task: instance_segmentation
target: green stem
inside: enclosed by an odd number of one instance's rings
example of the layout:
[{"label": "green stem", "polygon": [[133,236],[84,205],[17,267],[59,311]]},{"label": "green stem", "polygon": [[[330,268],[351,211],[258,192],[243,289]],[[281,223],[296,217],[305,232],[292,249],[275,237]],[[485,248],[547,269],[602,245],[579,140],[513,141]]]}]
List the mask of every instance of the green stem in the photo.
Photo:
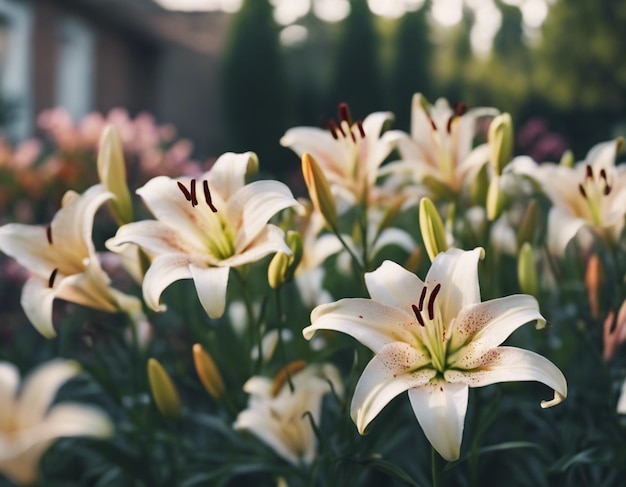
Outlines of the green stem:
[{"label": "green stem", "polygon": [[254,313],[246,280],[237,270],[233,273],[236,275],[240,285],[242,298],[245,306],[248,319],[249,345],[249,350],[256,346],[258,350],[258,357],[256,361],[253,365],[252,375],[256,375],[259,371],[262,360],[262,347],[260,327],[260,323],[257,323],[254,317]]},{"label": "green stem", "polygon": [[443,476],[443,460],[433,446],[431,448],[431,461],[432,483],[433,487],[444,487]]},{"label": "green stem", "polygon": [[[286,347],[283,338],[283,331],[284,319],[280,296],[280,292],[283,286],[281,286],[275,290],[276,309],[277,317],[278,345],[281,355],[282,361],[284,366],[286,366],[288,362],[287,359]],[[292,382],[291,375],[287,369],[285,369],[287,372],[287,380],[291,393],[295,392],[294,391],[294,386]]]}]

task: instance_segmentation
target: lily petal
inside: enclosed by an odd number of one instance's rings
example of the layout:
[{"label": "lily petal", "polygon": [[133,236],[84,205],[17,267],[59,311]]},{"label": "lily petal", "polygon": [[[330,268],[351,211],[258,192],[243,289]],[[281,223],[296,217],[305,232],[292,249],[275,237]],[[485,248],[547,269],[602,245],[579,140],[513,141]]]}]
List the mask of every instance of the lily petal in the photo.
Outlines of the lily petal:
[{"label": "lily petal", "polygon": [[430,381],[437,373],[433,368],[418,369],[430,361],[425,353],[421,352],[405,343],[397,342],[385,345],[369,363],[363,372],[357,384],[353,397],[351,407],[351,416],[360,434],[364,433],[367,426],[390,401],[401,393],[412,388],[422,386]]},{"label": "lily petal", "polygon": [[476,366],[474,361],[479,359],[485,352],[501,344],[517,329],[528,322],[535,320],[544,320],[543,316],[540,314],[538,304],[535,298],[529,295],[513,295],[495,299],[464,308],[456,318],[449,347],[453,352],[471,340],[461,354],[463,358],[462,363],[455,363],[455,366],[470,369]]},{"label": "lily petal", "polygon": [[558,206],[553,206],[550,210],[548,216],[548,231],[547,242],[549,250],[555,255],[562,255],[568,243],[586,223],[584,219],[575,217]]},{"label": "lily petal", "polygon": [[453,461],[459,458],[464,424],[468,401],[468,386],[464,384],[452,384],[439,380],[430,382],[423,386],[409,390],[409,398],[416,417],[430,443],[443,458],[449,461]]},{"label": "lily petal", "polygon": [[42,278],[47,278],[56,266],[50,248],[51,247],[47,239],[45,227],[13,223],[0,227],[0,250],[9,256],[13,258],[23,267]]},{"label": "lily petal", "polygon": [[303,335],[308,341],[316,331],[322,329],[339,331],[348,334],[376,353],[385,345],[392,342],[403,342],[412,343],[416,341],[409,331],[415,320],[413,316],[399,309],[369,299],[350,298],[340,300],[334,303],[324,304],[317,307],[311,312],[311,325],[303,329]]},{"label": "lily petal", "polygon": [[2,429],[6,417],[12,414],[14,407],[14,398],[19,387],[20,379],[19,371],[16,366],[8,362],[0,362],[0,430]]},{"label": "lily petal", "polygon": [[105,246],[112,251],[118,253],[125,249],[124,245],[131,243],[136,245],[149,252],[157,254],[185,252],[194,253],[198,251],[199,247],[196,242],[181,238],[181,234],[171,231],[171,228],[159,221],[153,220],[145,220],[127,224],[120,227],[115,236],[107,240]]},{"label": "lily petal", "polygon": [[251,183],[238,190],[228,202],[226,209],[226,217],[238,230],[235,240],[236,253],[240,252],[248,246],[257,236],[273,215],[286,208],[300,205],[294,198],[289,188],[281,182],[270,180],[264,180]]},{"label": "lily petal", "polygon": [[542,407],[549,407],[557,404],[567,397],[567,382],[561,371],[550,361],[544,357],[531,351],[512,347],[499,347],[489,352],[481,366],[473,370],[468,371],[454,370],[447,370],[443,375],[448,382],[466,384],[472,387],[480,387],[500,382],[519,381],[536,381],[544,383],[555,391],[555,398],[551,401],[545,401],[541,403]]},{"label": "lily petal", "polygon": [[41,440],[72,436],[105,437],[110,436],[113,432],[113,425],[106,415],[98,409],[78,404],[65,403],[53,406],[48,414],[42,427],[45,431]]},{"label": "lily petal", "polygon": [[[264,414],[256,409],[247,409],[240,412],[234,425],[234,429],[243,429],[249,431],[276,452],[280,456],[291,464],[296,465],[300,465],[300,458],[294,454],[293,450],[286,445],[289,443],[281,431],[281,425],[271,419],[271,414]],[[295,425],[291,425],[292,434],[296,433],[295,429],[302,430],[308,425]],[[310,441],[314,445],[316,440],[311,436]],[[298,443],[304,444],[309,443],[309,441],[302,441]],[[309,421],[305,417],[304,421]]]},{"label": "lily petal", "polygon": [[56,289],[49,287],[47,281],[36,276],[33,276],[27,280],[22,289],[21,298],[21,305],[28,319],[39,332],[46,338],[52,338],[56,336],[56,332],[53,326],[52,319],[53,301],[56,296]]},{"label": "lily petal", "polygon": [[231,267],[235,267],[256,262],[262,258],[272,253],[279,252],[290,254],[291,250],[285,242],[284,234],[283,230],[276,226],[268,223],[260,232],[257,236],[248,246],[239,253],[221,261],[218,265]]},{"label": "lily petal", "polygon": [[437,300],[442,311],[444,323],[451,323],[463,308],[473,304],[480,303],[480,293],[478,277],[478,261],[484,252],[482,248],[477,248],[471,251],[465,251],[458,249],[450,249],[437,255],[426,277],[425,284],[431,288],[437,284],[442,284]]},{"label": "lily petal", "polygon": [[337,143],[328,130],[324,130],[314,127],[296,127],[288,130],[280,140],[282,146],[291,148],[300,157],[305,153],[309,153],[318,162],[325,172],[332,174],[339,175],[343,174],[343,169],[337,166],[335,161],[341,161],[345,156],[343,148]]},{"label": "lily petal", "polygon": [[165,254],[154,259],[151,265],[145,275],[142,287],[144,300],[149,307],[156,311],[165,311],[166,306],[160,303],[160,297],[164,290],[173,282],[183,279],[188,279],[192,277],[189,265],[195,262],[195,258],[182,254]]},{"label": "lily petal", "polygon": [[220,156],[215,162],[208,173],[205,174],[209,182],[210,190],[217,190],[226,202],[236,191],[245,185],[245,181],[246,175],[257,158],[256,154],[252,152],[244,153],[226,153]]},{"label": "lily petal", "polygon": [[[76,261],[80,262],[84,258],[95,254],[92,238],[93,223],[95,214],[101,205],[115,196],[109,192],[102,185],[98,184],[89,188],[81,196],[69,190],[63,197],[64,204],[62,209],[56,213],[51,223],[51,232],[55,253],[60,253],[63,257],[59,260]],[[62,238],[63,245],[57,245],[58,238]]]},{"label": "lily petal", "polygon": [[413,314],[411,305],[416,303],[419,299],[424,283],[415,275],[393,261],[386,260],[374,271],[366,273],[364,277],[368,292],[373,300],[391,307],[396,307],[402,309],[409,314]]},{"label": "lily petal", "polygon": [[226,301],[227,286],[230,268],[228,267],[201,267],[191,264],[189,267],[196,289],[200,302],[210,318],[220,318],[224,312]]},{"label": "lily petal", "polygon": [[59,388],[66,382],[80,372],[80,366],[76,362],[58,359],[47,363],[31,373],[25,381],[19,399],[20,406],[17,410],[19,427],[24,428],[39,423],[46,414]]}]

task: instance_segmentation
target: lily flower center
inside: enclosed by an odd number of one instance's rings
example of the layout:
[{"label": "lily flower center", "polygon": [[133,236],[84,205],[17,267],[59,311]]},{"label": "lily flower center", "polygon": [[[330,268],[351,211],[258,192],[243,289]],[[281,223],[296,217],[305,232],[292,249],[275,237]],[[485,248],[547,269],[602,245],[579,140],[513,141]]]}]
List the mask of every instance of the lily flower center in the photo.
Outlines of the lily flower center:
[{"label": "lily flower center", "polygon": [[602,214],[602,203],[604,198],[610,194],[612,190],[612,186],[609,180],[605,169],[601,169],[598,174],[594,174],[593,168],[589,165],[586,165],[586,171],[584,179],[578,186],[579,191],[586,203],[590,213],[592,221],[595,225],[601,225],[603,221]]},{"label": "lily flower center", "polygon": [[[211,230],[205,233],[207,249],[212,256],[219,260],[227,259],[235,254],[234,232],[230,225],[223,217],[221,212],[215,207],[207,179],[203,180],[202,185],[204,200],[211,213],[204,215],[209,222]],[[181,191],[186,199],[194,209],[199,206],[198,212],[207,211],[199,203],[196,190],[197,180],[191,179],[189,189],[180,181],[177,182],[178,187]]]},{"label": "lily flower center", "polygon": [[441,289],[441,284],[437,283],[429,293],[427,285],[422,288],[421,294],[417,305],[413,303],[412,308],[418,323],[424,329],[424,344],[430,355],[432,365],[439,373],[443,373],[446,369],[448,341],[440,307],[436,305],[436,298]]},{"label": "lily flower center", "polygon": [[431,134],[437,148],[437,161],[436,165],[443,175],[446,181],[453,181],[455,177],[455,170],[456,162],[454,137],[453,128],[457,119],[463,116],[467,111],[467,104],[458,101],[454,106],[454,113],[450,115],[445,124],[445,128],[437,125],[430,114],[431,113],[425,112],[430,121],[432,130]]},{"label": "lily flower center", "polygon": [[348,172],[356,181],[360,177],[358,159],[360,142],[366,138],[366,134],[363,127],[362,121],[353,122],[348,105],[345,103],[341,103],[338,108],[338,122],[330,118],[328,124],[328,129],[335,140],[339,141],[345,148],[347,153],[351,153],[351,159]]}]

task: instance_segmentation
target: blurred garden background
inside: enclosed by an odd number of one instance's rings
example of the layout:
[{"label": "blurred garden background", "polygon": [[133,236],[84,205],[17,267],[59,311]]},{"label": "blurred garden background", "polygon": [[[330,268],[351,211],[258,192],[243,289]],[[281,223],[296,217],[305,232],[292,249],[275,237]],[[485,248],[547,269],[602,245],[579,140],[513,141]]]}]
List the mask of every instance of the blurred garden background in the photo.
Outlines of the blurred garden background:
[{"label": "blurred garden background", "polygon": [[0,72],[2,103],[0,121],[7,138],[14,144],[45,132],[37,118],[43,110],[63,106],[76,123],[92,111],[106,115],[113,107],[124,107],[132,118],[143,111],[152,114],[158,122],[172,124],[181,136],[193,142],[193,156],[203,161],[227,150],[256,150],[266,170],[282,178],[295,163],[292,154],[277,143],[287,126],[322,124],[334,115],[338,102],[348,101],[357,120],[376,110],[391,110],[396,116],[395,127],[408,131],[411,94],[421,91],[431,102],[441,96],[473,106],[493,106],[512,113],[518,135],[516,152],[529,154],[538,160],[557,160],[567,147],[581,159],[592,144],[625,132],[626,67],[620,60],[626,46],[626,4],[608,0],[260,0],[0,0]]},{"label": "blurred garden background", "polygon": [[[290,127],[328,127],[329,119],[350,125],[344,102],[357,122],[380,110],[395,114],[369,141],[383,139],[392,128],[410,132],[412,95],[420,93],[433,104],[440,97],[450,100],[447,137],[468,108],[492,107],[512,115],[515,138],[512,155],[529,155],[539,163],[562,160],[567,168],[602,141],[611,151],[610,166],[626,135],[626,2],[613,0],[0,0],[0,229],[16,222],[37,226],[44,248],[54,246],[50,223],[68,190],[83,193],[103,179],[96,164],[102,132],[111,123],[118,132],[130,194],[157,176],[196,178],[226,152],[256,152],[261,174],[252,176],[255,158],[241,166],[240,178],[279,179],[298,197],[307,195],[298,151],[279,141]],[[149,321],[128,322],[127,316],[56,301],[52,312],[60,335],[49,341],[30,325],[19,300],[30,272],[0,252],[0,360],[15,363],[23,375],[57,356],[82,363],[86,373],[58,396],[98,405],[110,415],[117,432],[107,444],[60,441],[41,463],[46,487],[84,486],[248,485],[259,471],[264,485],[273,486],[292,475],[295,485],[315,485],[261,444],[231,428],[249,398],[241,389],[253,372],[278,377],[289,360],[337,361],[349,392],[370,353],[344,338],[329,340],[330,349],[310,347],[301,335],[313,308],[290,282],[282,300],[266,281],[269,256],[250,267],[253,292],[247,292],[247,267],[230,280],[227,316],[216,319],[206,316],[188,279],[163,294],[170,307],[165,314],[143,307]],[[467,249],[486,246],[489,259],[482,266],[483,299],[520,292],[518,248],[527,243],[527,265],[542,268],[535,290],[550,326],[541,336],[530,325],[512,341],[538,350],[564,370],[570,389],[567,402],[543,416],[536,403],[543,389],[508,386],[508,400],[493,387],[472,396],[462,460],[446,470],[454,485],[495,485],[516,478],[511,485],[622,485],[625,449],[624,418],[615,412],[626,369],[625,356],[616,352],[626,338],[624,231],[621,226],[610,246],[597,236],[571,244],[567,253],[551,255],[545,244],[550,200],[529,173],[514,174],[506,204],[496,198],[511,249],[496,245],[496,225],[488,215],[487,187],[498,188],[501,169],[483,162],[483,170],[451,192],[443,185],[371,186],[391,199],[379,208],[358,206],[339,208],[342,230],[367,259],[368,249],[394,222],[410,231],[392,249],[370,257],[370,271],[385,258],[394,258],[424,277],[428,264],[418,223],[417,195],[435,193],[449,233]],[[405,402],[396,402],[382,413],[388,425],[360,438],[347,416],[347,402],[334,393],[324,409],[344,420],[322,424],[330,440],[321,445],[319,486],[337,472],[378,485],[393,476],[396,485],[429,485],[430,449]],[[111,211],[100,211],[92,232],[98,263],[121,291],[141,296],[140,282],[152,255],[136,254],[137,279],[103,244],[120,226]],[[351,249],[343,243],[310,267],[324,269],[313,299],[354,297],[365,292],[351,280],[361,269],[334,255]],[[163,420],[154,404],[146,370],[147,357],[157,357],[174,378],[184,402],[181,422]],[[587,206],[623,194],[623,175],[588,170],[567,188]],[[200,343],[215,356],[233,403],[207,397],[195,375],[191,344]],[[314,204],[305,218],[285,210],[279,223],[283,229],[300,227],[306,246],[331,236]],[[284,324],[293,344],[264,361],[260,331],[281,332]],[[489,117],[470,115],[473,125],[467,143],[486,142]],[[195,205],[195,178],[176,196]],[[230,323],[247,323],[256,349],[239,346],[250,338]],[[136,204],[132,221],[150,217],[146,204]],[[51,291],[60,279],[56,268],[42,281]],[[401,150],[390,147],[379,163],[399,158]],[[394,459],[415,481],[407,481],[388,459]],[[611,209],[621,224],[625,218],[618,203]],[[111,158],[113,139],[103,139]],[[380,232],[370,239],[367,228]]]}]

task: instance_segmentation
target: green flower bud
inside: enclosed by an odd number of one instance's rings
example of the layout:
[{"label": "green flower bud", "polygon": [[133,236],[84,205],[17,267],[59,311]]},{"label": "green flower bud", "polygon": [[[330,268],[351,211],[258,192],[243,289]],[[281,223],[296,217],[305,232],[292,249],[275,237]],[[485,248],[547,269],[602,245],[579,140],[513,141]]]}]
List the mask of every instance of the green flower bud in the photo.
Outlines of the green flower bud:
[{"label": "green flower bud", "polygon": [[225,386],[221,375],[213,359],[204,349],[200,344],[197,343],[192,346],[194,366],[197,374],[206,391],[216,400],[220,400],[224,394]]},{"label": "green flower bud", "polygon": [[501,174],[503,169],[512,158],[514,143],[513,126],[511,117],[509,113],[504,113],[497,116],[491,121],[488,132],[488,140],[490,148],[490,163],[497,175]]},{"label": "green flower bud", "polygon": [[305,182],[312,202],[317,211],[321,213],[330,229],[336,229],[338,224],[337,217],[337,213],[335,201],[330,189],[330,186],[323,172],[313,157],[306,153],[302,155],[302,170]]},{"label": "green flower bud", "polygon": [[573,167],[575,162],[573,152],[570,150],[566,150],[562,155],[560,161],[560,165],[567,167]]},{"label": "green flower bud", "polygon": [[497,219],[501,214],[504,208],[505,196],[500,187],[500,176],[495,175],[490,182],[487,195],[486,207],[488,220],[493,221]]},{"label": "green flower bud", "polygon": [[158,360],[151,358],[148,361],[148,377],[151,391],[157,407],[161,414],[168,419],[176,419],[179,417],[181,408],[181,401],[177,391],[171,378],[167,372],[162,366]]},{"label": "green flower bud", "polygon": [[268,284],[274,289],[280,288],[286,280],[285,277],[289,264],[289,256],[282,252],[277,252],[272,258],[268,267]]},{"label": "green flower bud", "polygon": [[518,264],[517,268],[519,285],[522,292],[537,297],[538,293],[538,279],[535,265],[533,249],[530,243],[526,242],[521,247],[518,257]]},{"label": "green flower bud", "polygon": [[448,248],[444,226],[441,218],[433,202],[429,198],[425,197],[421,199],[419,206],[419,224],[425,248],[429,257],[432,262],[439,253],[447,250]]},{"label": "green flower bud", "polygon": [[104,130],[101,137],[97,160],[97,168],[100,181],[105,187],[109,191],[114,194],[114,199],[110,200],[109,205],[115,218],[119,225],[131,222],[133,218],[133,212],[131,198],[127,183],[125,163],[121,140],[114,126],[109,124]]},{"label": "green flower bud", "polygon": [[517,233],[517,240],[518,246],[528,242],[532,242],[537,225],[538,215],[538,204],[536,199],[531,199],[525,211]]}]

